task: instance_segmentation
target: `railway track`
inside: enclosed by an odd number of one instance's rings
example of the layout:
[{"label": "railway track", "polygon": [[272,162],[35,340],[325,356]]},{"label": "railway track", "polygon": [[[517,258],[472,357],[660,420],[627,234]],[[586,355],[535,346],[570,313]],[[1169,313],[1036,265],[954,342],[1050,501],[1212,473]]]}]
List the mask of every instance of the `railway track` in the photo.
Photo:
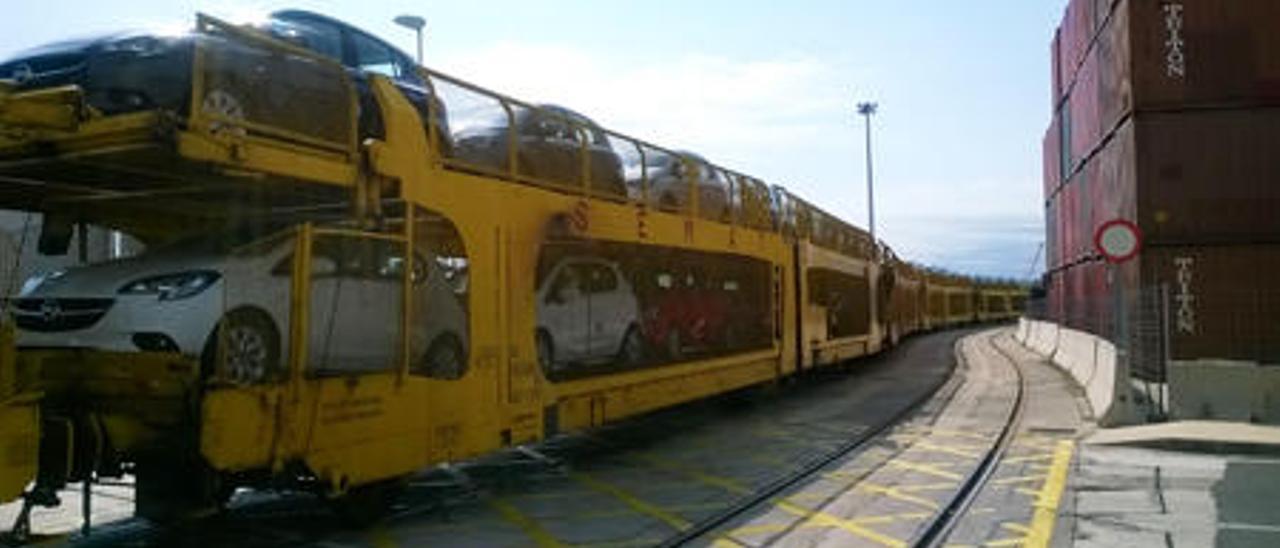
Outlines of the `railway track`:
[{"label": "railway track", "polygon": [[[766,513],[768,508],[786,500],[788,492],[803,484],[817,481],[836,464],[866,450],[872,444],[914,415],[922,413],[928,404],[941,402],[941,407],[948,407],[970,372],[959,346],[969,339],[956,341],[957,372],[877,425],[850,439],[836,449],[813,460],[774,482],[744,497],[726,509],[689,526],[660,543],[664,548],[697,544],[710,540],[728,541],[726,545],[752,545],[735,540],[723,528],[752,515]],[[970,337],[981,339],[980,343],[1003,358],[1015,381],[1007,407],[1000,412],[1002,420],[997,432],[972,468],[923,524],[917,528],[909,540],[900,540],[892,537],[870,538],[880,545],[934,547],[942,545],[996,470],[1019,431],[1026,406],[1027,381],[1016,360],[1012,359],[994,341],[1000,332],[990,331]],[[914,444],[906,444],[881,459],[880,464],[860,474],[860,480],[864,480],[893,463],[913,448]],[[809,509],[813,516],[824,515],[820,508]],[[782,537],[774,537],[761,545],[783,541]],[[857,489],[856,480],[845,491]]]}]

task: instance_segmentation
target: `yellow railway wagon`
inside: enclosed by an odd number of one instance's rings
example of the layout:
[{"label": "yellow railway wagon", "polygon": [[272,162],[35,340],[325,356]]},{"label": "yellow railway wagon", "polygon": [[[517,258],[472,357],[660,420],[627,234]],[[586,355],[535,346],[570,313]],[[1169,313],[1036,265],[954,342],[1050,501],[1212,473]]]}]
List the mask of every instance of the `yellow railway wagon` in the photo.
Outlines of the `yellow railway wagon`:
[{"label": "yellow railway wagon", "polygon": [[[563,108],[530,105],[418,67],[411,73],[430,90],[424,101],[388,77],[370,75],[364,92],[340,63],[255,31],[201,16],[191,69],[191,110],[107,115],[85,107],[83,91],[74,87],[22,92],[0,87],[0,206],[44,212],[46,233],[70,238],[68,227],[90,223],[128,232],[159,248],[216,249],[197,269],[127,281],[113,295],[68,299],[68,288],[104,272],[91,265],[45,280],[14,301],[22,321],[53,331],[65,306],[109,320],[130,307],[170,307],[175,323],[199,323],[194,335],[137,331],[126,348],[25,331],[0,350],[0,446],[18,457],[0,467],[0,495],[9,500],[35,475],[31,449],[38,433],[43,457],[30,503],[44,502],[68,481],[136,473],[138,514],[161,521],[212,509],[240,486],[284,486],[322,493],[355,518],[369,515],[416,470],[603,424],[877,352],[907,333],[966,321],[974,315],[972,283],[907,267],[868,234],[779,189],[697,158],[610,132]],[[255,101],[288,95],[301,80],[326,108],[283,117]],[[367,135],[359,103],[380,113],[380,131]],[[484,119],[502,122],[487,134],[475,124]],[[262,78],[273,71],[290,71],[291,79]],[[246,106],[219,110],[231,96]],[[33,192],[29,181],[56,181]]]}]

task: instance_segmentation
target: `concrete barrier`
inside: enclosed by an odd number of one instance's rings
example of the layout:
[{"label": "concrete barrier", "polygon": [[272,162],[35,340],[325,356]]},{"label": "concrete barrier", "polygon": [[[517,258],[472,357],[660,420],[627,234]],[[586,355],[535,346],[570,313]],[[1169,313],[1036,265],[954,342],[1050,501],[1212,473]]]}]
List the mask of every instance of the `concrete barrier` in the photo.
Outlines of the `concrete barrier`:
[{"label": "concrete barrier", "polygon": [[1029,335],[1029,331],[1032,324],[1031,321],[1024,317],[1020,317],[1018,327],[1015,333],[1015,340],[1024,345],[1026,345]]},{"label": "concrete barrier", "polygon": [[1169,398],[1171,418],[1179,420],[1224,420],[1273,424],[1280,424],[1280,370],[1272,366],[1262,366],[1253,362],[1205,359],[1171,362],[1169,370]]},{"label": "concrete barrier", "polygon": [[[1091,408],[1095,419],[1102,427],[1130,423],[1133,415],[1130,408],[1131,399],[1127,391],[1128,374],[1119,360],[1116,347],[1108,341],[1088,333],[1060,327],[1052,323],[1023,319],[1025,328],[1019,323],[1024,345],[1065,371],[1083,390]],[[1280,408],[1280,396],[1275,400]],[[1280,387],[1280,375],[1276,380]]]}]

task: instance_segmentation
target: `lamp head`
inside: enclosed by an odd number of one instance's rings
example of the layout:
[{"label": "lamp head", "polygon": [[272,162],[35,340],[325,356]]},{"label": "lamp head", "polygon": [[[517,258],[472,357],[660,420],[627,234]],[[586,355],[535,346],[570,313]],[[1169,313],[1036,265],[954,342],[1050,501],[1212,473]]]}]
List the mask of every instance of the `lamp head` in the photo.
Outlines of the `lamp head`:
[{"label": "lamp head", "polygon": [[425,19],[421,17],[412,15],[402,15],[394,18],[394,22],[399,25],[419,32],[425,25]]}]

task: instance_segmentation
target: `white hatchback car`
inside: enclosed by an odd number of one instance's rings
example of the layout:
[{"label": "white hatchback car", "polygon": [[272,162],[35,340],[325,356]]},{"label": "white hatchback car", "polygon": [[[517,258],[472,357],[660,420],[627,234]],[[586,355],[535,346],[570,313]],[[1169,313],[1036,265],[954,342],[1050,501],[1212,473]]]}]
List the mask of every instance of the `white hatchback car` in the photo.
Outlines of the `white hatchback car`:
[{"label": "white hatchback car", "polygon": [[[286,365],[294,236],[292,230],[261,237],[262,232],[240,231],[184,239],[133,257],[73,268],[30,280],[10,306],[21,348],[85,348],[125,352],[172,352],[202,359],[207,375],[220,363],[225,377],[246,384],[277,379]],[[313,250],[307,366],[319,373],[378,371],[392,368],[399,354],[404,264],[402,248],[387,241],[335,237],[315,240]],[[465,305],[435,260],[416,259],[412,276],[415,308],[410,339],[414,370],[434,376],[454,379],[465,373],[467,341]]]},{"label": "white hatchback car", "polygon": [[548,274],[537,295],[537,350],[540,364],[547,373],[558,373],[573,364],[615,361],[630,365],[641,364],[645,355],[644,342],[639,324],[639,306],[633,288],[616,263],[590,257],[571,257],[560,261]]}]

